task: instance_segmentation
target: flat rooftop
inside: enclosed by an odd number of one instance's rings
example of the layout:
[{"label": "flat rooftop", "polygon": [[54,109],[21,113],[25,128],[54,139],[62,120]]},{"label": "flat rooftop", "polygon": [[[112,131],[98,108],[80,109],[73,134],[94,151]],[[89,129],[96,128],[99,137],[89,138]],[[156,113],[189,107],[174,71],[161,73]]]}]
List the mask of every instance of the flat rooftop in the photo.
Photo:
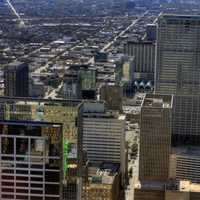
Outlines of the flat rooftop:
[{"label": "flat rooftop", "polygon": [[169,14],[165,13],[167,14],[161,14],[159,17],[159,19],[174,20],[181,20],[196,21],[200,21],[200,15],[188,15],[174,14]]},{"label": "flat rooftop", "polygon": [[140,182],[139,180],[135,183],[134,187],[135,189],[150,190],[168,191],[189,192],[200,192],[200,184],[193,183],[189,181],[185,180],[181,180],[178,182],[164,182],[154,181],[150,181]]},{"label": "flat rooftop", "polygon": [[13,62],[8,64],[5,68],[5,70],[15,70],[20,69],[24,67],[25,67],[29,66],[25,63],[19,61],[15,61]]},{"label": "flat rooftop", "polygon": [[179,184],[179,191],[186,192],[200,192],[200,184],[192,183],[193,182],[182,180],[184,181],[181,180]]},{"label": "flat rooftop", "polygon": [[137,189],[152,190],[161,190],[161,191],[165,189],[166,182],[152,181],[144,181],[142,182],[138,180],[138,181],[135,182],[134,188]]},{"label": "flat rooftop", "polygon": [[173,96],[171,95],[161,95],[151,94],[147,94],[144,99],[142,105],[142,107],[146,107],[159,108],[172,108]]},{"label": "flat rooftop", "polygon": [[196,157],[200,159],[200,147],[187,147],[183,146],[185,147],[176,147],[172,148],[172,154],[180,155],[183,156]]}]

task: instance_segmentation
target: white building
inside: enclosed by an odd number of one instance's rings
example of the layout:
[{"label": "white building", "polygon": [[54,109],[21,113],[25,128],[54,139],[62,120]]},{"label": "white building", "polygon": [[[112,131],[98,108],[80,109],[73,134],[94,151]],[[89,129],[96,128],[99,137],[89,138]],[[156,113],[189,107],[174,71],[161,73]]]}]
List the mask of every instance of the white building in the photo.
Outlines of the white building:
[{"label": "white building", "polygon": [[88,159],[92,163],[100,163],[106,161],[116,163],[120,163],[121,168],[121,172],[125,172],[125,116],[117,113],[110,112],[106,111],[104,103],[90,102],[86,102],[88,103],[84,103],[83,110],[83,117],[82,121],[83,127],[82,132],[83,130],[83,149],[86,150]]}]

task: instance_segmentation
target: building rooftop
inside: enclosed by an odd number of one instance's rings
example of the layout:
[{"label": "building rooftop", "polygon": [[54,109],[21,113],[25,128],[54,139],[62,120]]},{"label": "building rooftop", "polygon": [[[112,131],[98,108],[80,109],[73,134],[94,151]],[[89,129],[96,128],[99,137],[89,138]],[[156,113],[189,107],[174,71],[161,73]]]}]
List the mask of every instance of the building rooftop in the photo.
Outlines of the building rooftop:
[{"label": "building rooftop", "polygon": [[15,70],[25,67],[23,66],[28,66],[24,63],[19,61],[15,61],[9,64],[5,67],[5,70]]},{"label": "building rooftop", "polygon": [[144,189],[159,190],[164,190],[166,182],[165,184],[165,182],[153,181],[146,181],[142,182],[138,180],[139,181],[136,181],[134,186],[136,190],[137,189]]},{"label": "building rooftop", "polygon": [[130,44],[134,44],[137,45],[138,44],[139,45],[144,44],[155,45],[155,42],[151,41],[144,40],[142,41],[134,41],[130,40],[126,43]]},{"label": "building rooftop", "polygon": [[197,157],[200,158],[200,147],[193,147],[187,146],[189,147],[183,146],[185,147],[176,147],[172,148],[172,153],[177,155],[193,157]]},{"label": "building rooftop", "polygon": [[200,18],[200,15],[186,15],[172,14],[162,14],[159,16],[159,20],[160,19],[164,18],[168,20],[168,19],[171,20],[171,19],[176,20],[198,20],[199,22]]},{"label": "building rooftop", "polygon": [[159,108],[172,108],[173,98],[173,96],[171,95],[159,95],[151,94],[147,94],[144,99],[142,105],[142,107],[146,107]]},{"label": "building rooftop", "polygon": [[136,182],[134,186],[135,189],[154,190],[165,191],[171,191],[188,192],[200,192],[200,184],[190,182],[190,181],[185,180],[181,180],[179,181],[170,181],[166,182],[152,181],[147,181],[143,182],[137,181]]},{"label": "building rooftop", "polygon": [[178,190],[182,192],[200,192],[200,184],[193,183],[189,181],[185,180],[181,180],[179,183],[179,187]]}]

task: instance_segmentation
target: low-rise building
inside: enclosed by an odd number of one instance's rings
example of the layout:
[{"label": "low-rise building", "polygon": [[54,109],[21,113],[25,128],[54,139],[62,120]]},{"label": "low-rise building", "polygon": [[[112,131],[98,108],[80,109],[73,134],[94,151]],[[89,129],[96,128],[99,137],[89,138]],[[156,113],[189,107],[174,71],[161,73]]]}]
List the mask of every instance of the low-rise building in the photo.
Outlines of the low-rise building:
[{"label": "low-rise building", "polygon": [[120,193],[120,180],[119,169],[119,165],[114,164],[110,163],[104,163],[98,167],[89,167],[88,172],[88,182],[86,188],[86,200],[95,200],[99,199],[108,200],[115,200],[119,199]]}]

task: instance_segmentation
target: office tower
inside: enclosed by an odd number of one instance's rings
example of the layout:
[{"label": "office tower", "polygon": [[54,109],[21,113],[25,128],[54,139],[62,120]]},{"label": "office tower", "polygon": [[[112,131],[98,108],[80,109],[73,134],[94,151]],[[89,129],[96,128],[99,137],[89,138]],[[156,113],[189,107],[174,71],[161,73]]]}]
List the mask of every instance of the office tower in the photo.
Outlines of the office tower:
[{"label": "office tower", "polygon": [[27,64],[16,61],[8,65],[4,70],[4,85],[5,89],[4,90],[4,94],[5,96],[18,97],[25,97],[29,96],[29,69]]},{"label": "office tower", "polygon": [[141,110],[141,122],[140,145],[140,149],[139,172],[139,181],[164,181],[168,179],[169,164],[169,160],[171,144],[171,121],[172,107],[173,99],[171,95],[153,95],[147,94],[144,99]]},{"label": "office tower", "polygon": [[200,44],[200,40],[199,36],[200,30],[200,16],[191,16],[169,15],[161,15],[158,19],[157,44],[156,66],[155,79],[155,92],[163,94],[175,94],[174,98],[173,115],[173,127],[172,146],[189,145],[200,145],[199,139],[200,117],[199,119],[200,106],[199,102],[200,88],[200,71],[199,67],[200,63],[200,56],[199,52]]},{"label": "office tower", "polygon": [[[76,120],[78,113],[78,107],[81,102],[76,100],[52,100],[44,99],[28,98],[0,97],[0,104],[3,111],[1,114],[2,120],[9,120],[19,122],[23,121],[25,123],[29,121],[56,123],[62,124],[62,133],[63,149],[63,153],[64,161],[62,170],[63,192],[63,199],[74,200],[73,197],[77,198],[78,191],[81,194],[81,189],[79,184],[78,163],[79,158],[78,157],[78,136],[76,124]],[[83,164],[81,167],[84,168]]]},{"label": "office tower", "polygon": [[140,41],[136,42],[130,41],[126,43],[124,47],[124,53],[129,56],[134,58],[133,59],[134,64],[133,74],[134,75],[133,80],[138,80],[153,81],[154,77],[155,59],[155,43],[150,41]]},{"label": "office tower", "polygon": [[125,116],[117,114],[112,112],[106,111],[105,106],[103,102],[84,102],[82,110],[82,123],[79,128],[82,130],[82,144],[83,148],[87,153],[87,157],[89,161],[93,164],[99,164],[106,161],[120,164],[120,170],[124,175],[125,171]]},{"label": "office tower", "polygon": [[107,108],[110,110],[122,111],[122,96],[123,94],[122,87],[117,85],[105,84],[107,85],[103,85],[100,89],[100,100],[102,100],[106,102],[107,104]]},{"label": "office tower", "polygon": [[74,71],[72,71],[67,74],[65,73],[64,77],[63,94],[64,99],[79,99],[80,97],[80,87],[79,85],[77,73]]},{"label": "office tower", "polygon": [[[166,118],[166,122],[172,125],[172,130],[168,168],[168,181],[166,178],[164,185],[162,183],[159,188],[159,181],[153,182],[143,183],[139,189],[135,194],[137,200],[141,197],[147,197],[147,190],[155,196],[155,187],[157,191],[162,193],[159,200],[184,199],[196,200],[200,198],[199,181],[200,174],[199,167],[199,149],[200,145],[199,124],[200,123],[199,116],[200,108],[199,99],[200,101],[199,88],[199,52],[200,42],[199,44],[200,16],[161,15],[158,19],[157,44],[156,53],[155,88],[156,95],[167,95],[174,94],[173,97],[172,120]],[[157,148],[157,152],[162,152],[162,148]],[[160,111],[158,115],[162,116],[164,112]],[[164,157],[159,159],[164,161]],[[158,121],[157,124],[163,124]]]},{"label": "office tower", "polygon": [[199,95],[200,93],[200,67],[200,56],[199,52],[200,46],[200,16],[190,16],[168,15],[162,15],[158,18],[157,41],[156,68],[155,77],[155,89],[156,93],[168,94],[185,95],[192,95],[190,94]]},{"label": "office tower", "polygon": [[0,199],[9,200],[21,199],[40,200],[62,200],[63,165],[62,130],[62,124],[50,123],[23,121],[19,122],[13,121],[0,121],[0,173]]},{"label": "office tower", "polygon": [[189,180],[193,182],[194,183],[200,183],[200,157],[199,159],[200,152],[200,148],[198,147],[192,147],[190,146],[189,148],[185,147],[172,148],[172,154],[170,155],[169,170],[169,177],[170,179],[179,180]]},{"label": "office tower", "polygon": [[96,97],[96,72],[95,70],[85,69],[81,69],[78,73],[78,80],[80,85],[81,91],[81,97],[84,99],[95,99]]},{"label": "office tower", "polygon": [[183,145],[187,146],[189,145],[196,146],[200,146],[200,96],[198,95],[179,95],[174,97],[173,119],[173,129],[172,142],[172,146],[178,146]]},{"label": "office tower", "polygon": [[199,35],[200,25],[200,16],[190,16],[168,15],[161,15],[158,20],[157,43],[156,75],[155,76],[156,87],[155,89],[156,93],[169,94],[175,94],[174,100],[173,119],[173,132],[172,145],[184,145],[184,140],[189,142],[192,146],[192,141],[196,141],[197,146],[199,131],[199,115],[200,107],[199,103],[200,85],[200,72],[199,67],[200,57],[199,53],[200,43]]}]

